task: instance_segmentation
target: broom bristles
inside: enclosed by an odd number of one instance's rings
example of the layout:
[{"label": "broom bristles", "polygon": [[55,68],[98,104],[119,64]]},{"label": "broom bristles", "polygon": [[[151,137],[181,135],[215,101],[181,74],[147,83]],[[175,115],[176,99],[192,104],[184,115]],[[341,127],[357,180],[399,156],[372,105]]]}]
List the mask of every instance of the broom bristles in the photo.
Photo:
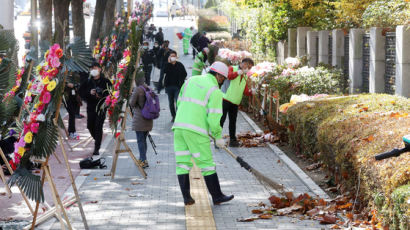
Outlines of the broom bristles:
[{"label": "broom bristles", "polygon": [[285,195],[285,193],[284,186],[272,180],[261,173],[257,170],[253,168],[251,168],[250,172],[256,177],[259,182],[268,186],[275,190],[279,193],[283,195]]}]

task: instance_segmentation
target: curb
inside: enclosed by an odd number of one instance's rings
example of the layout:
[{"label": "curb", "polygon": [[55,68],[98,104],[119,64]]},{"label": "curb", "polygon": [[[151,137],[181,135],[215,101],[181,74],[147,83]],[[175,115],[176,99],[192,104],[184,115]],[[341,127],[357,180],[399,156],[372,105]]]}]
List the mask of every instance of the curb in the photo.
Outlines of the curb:
[{"label": "curb", "polygon": [[[330,198],[308,175],[295,163],[278,147],[275,145],[269,143],[268,146],[276,156],[278,156],[282,162],[284,162],[288,167],[302,182],[305,185],[316,195],[322,198],[326,199],[330,199]],[[240,112],[240,113],[245,120],[250,124],[257,134],[262,134],[263,132],[251,118],[245,113],[241,111]]]}]

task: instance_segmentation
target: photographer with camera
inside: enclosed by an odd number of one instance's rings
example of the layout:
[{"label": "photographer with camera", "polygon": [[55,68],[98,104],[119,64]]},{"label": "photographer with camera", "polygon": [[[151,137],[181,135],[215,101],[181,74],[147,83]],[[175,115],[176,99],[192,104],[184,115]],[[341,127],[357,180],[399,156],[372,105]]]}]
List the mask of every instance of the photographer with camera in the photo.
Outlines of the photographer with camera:
[{"label": "photographer with camera", "polygon": [[85,96],[87,104],[87,127],[91,135],[95,141],[93,155],[99,155],[99,151],[102,139],[103,131],[103,126],[106,114],[106,110],[102,108],[106,97],[109,93],[107,89],[112,86],[111,82],[103,76],[105,75],[101,73],[101,68],[98,62],[94,62],[91,66],[90,73],[90,77],[86,83],[85,90],[86,94]]}]

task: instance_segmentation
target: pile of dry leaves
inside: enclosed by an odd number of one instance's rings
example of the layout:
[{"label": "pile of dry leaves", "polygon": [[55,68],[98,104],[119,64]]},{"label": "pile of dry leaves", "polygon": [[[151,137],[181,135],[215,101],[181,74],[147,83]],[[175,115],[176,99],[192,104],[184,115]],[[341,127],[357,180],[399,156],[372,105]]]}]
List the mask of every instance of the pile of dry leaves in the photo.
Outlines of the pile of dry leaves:
[{"label": "pile of dry leaves", "polygon": [[375,210],[368,214],[365,214],[351,211],[353,210],[354,197],[345,194],[328,201],[320,198],[315,198],[305,193],[295,197],[292,192],[288,192],[285,197],[281,197],[273,196],[269,197],[270,205],[267,205],[263,202],[251,206],[256,206],[256,208],[251,211],[254,216],[236,220],[240,222],[250,222],[259,219],[269,219],[275,216],[289,216],[297,218],[301,220],[308,219],[318,220],[322,224],[333,224],[330,229],[343,229],[351,226],[374,229],[383,229],[376,217]]},{"label": "pile of dry leaves", "polygon": [[240,143],[240,146],[248,148],[253,147],[262,147],[266,146],[267,143],[276,143],[280,141],[280,138],[272,132],[265,132],[264,134],[260,134],[251,132],[245,132],[247,133],[243,133],[237,134],[237,138]]}]

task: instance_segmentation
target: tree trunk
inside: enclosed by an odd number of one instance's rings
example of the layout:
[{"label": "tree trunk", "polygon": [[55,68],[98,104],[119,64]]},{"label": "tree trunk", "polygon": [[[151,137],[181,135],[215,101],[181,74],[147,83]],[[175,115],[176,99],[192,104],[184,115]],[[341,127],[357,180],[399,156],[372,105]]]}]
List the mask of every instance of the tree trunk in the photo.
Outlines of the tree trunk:
[{"label": "tree trunk", "polygon": [[42,24],[41,30],[40,33],[40,41],[45,40],[50,42],[51,44],[52,40],[52,0],[39,0],[39,8]]},{"label": "tree trunk", "polygon": [[101,32],[100,37],[104,37],[109,36],[114,26],[114,22],[115,12],[116,1],[112,0],[106,3],[105,13],[103,30]]},{"label": "tree trunk", "polygon": [[73,31],[74,37],[79,37],[85,40],[85,23],[83,5],[83,0],[71,0],[72,14]]},{"label": "tree trunk", "polygon": [[90,39],[90,43],[89,41],[90,47],[94,47],[96,40],[98,37],[100,33],[103,20],[106,6],[107,0],[97,0],[95,10],[94,16],[92,29]]},{"label": "tree trunk", "polygon": [[64,47],[64,36],[69,38],[69,8],[70,0],[55,0],[53,1],[54,9],[54,18],[55,22],[54,23],[55,27],[54,42],[60,44],[61,47]]}]

